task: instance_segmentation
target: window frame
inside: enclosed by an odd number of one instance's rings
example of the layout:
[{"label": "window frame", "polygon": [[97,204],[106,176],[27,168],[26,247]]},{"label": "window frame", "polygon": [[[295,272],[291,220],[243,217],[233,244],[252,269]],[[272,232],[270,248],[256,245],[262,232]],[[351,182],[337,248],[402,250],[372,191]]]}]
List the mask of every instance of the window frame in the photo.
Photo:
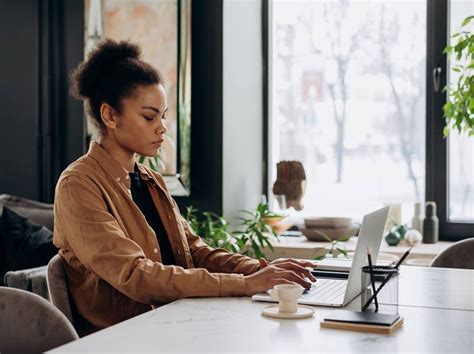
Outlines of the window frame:
[{"label": "window frame", "polygon": [[[435,93],[433,79],[433,68],[441,67],[440,88],[446,86],[447,74],[447,57],[442,53],[447,44],[448,36],[449,0],[426,0],[427,6],[426,88],[426,134],[425,201],[434,201],[437,205],[437,213],[439,220],[439,240],[456,241],[470,237],[474,237],[474,223],[452,222],[448,220],[448,172],[447,141],[443,136],[444,120],[442,108],[446,100],[446,93],[441,89]],[[263,72],[263,149],[264,177],[263,192],[271,196],[271,175],[269,163],[272,150],[271,132],[272,128],[271,110],[272,92],[271,62],[272,40],[272,0],[262,0],[262,34]]]},{"label": "window frame", "polygon": [[[448,167],[448,140],[443,137],[443,129],[445,125],[442,108],[446,101],[447,96],[445,92],[441,90],[446,85],[448,76],[447,56],[441,53],[448,43],[449,21],[450,11],[449,13],[450,0],[432,0],[427,2],[427,59],[426,82],[427,86],[426,109],[426,196],[426,200],[436,201],[439,221],[439,230],[440,240],[456,241],[474,236],[474,223],[452,222],[448,220],[448,190],[449,186]],[[441,67],[440,91],[436,92],[434,88],[433,71],[436,67]]]}]

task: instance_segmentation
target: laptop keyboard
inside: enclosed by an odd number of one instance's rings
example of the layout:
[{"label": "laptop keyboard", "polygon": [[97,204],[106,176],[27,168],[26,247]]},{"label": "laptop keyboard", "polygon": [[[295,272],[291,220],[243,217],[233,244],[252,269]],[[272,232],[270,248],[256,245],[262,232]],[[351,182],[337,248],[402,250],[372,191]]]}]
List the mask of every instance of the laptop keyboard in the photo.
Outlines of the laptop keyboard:
[{"label": "laptop keyboard", "polygon": [[319,278],[312,286],[309,290],[305,291],[299,300],[311,301],[326,302],[342,302],[346,287],[347,281],[343,280],[327,279],[323,279]]}]

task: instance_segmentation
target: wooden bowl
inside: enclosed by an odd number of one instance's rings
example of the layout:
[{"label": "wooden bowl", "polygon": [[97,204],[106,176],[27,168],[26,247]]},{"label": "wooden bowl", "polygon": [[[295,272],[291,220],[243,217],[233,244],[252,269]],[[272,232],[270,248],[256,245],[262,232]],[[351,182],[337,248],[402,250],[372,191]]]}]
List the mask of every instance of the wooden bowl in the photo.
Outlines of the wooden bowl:
[{"label": "wooden bowl", "polygon": [[300,230],[307,239],[311,241],[323,241],[327,242],[329,241],[324,235],[328,236],[332,241],[337,240],[345,236],[349,237],[357,234],[359,230],[360,225],[355,223],[345,228],[344,227],[334,228],[301,228]]},{"label": "wooden bowl", "polygon": [[284,217],[282,216],[265,216],[267,217],[263,217],[262,219],[267,225],[272,226],[277,224],[282,221]]},{"label": "wooden bowl", "polygon": [[274,217],[266,217],[262,218],[264,222],[272,228],[275,233],[279,235],[280,234],[288,230],[292,225],[288,220],[287,218],[280,216],[276,216]]},{"label": "wooden bowl", "polygon": [[305,228],[312,228],[316,229],[323,228],[350,228],[352,219],[343,217],[308,217],[304,218]]}]

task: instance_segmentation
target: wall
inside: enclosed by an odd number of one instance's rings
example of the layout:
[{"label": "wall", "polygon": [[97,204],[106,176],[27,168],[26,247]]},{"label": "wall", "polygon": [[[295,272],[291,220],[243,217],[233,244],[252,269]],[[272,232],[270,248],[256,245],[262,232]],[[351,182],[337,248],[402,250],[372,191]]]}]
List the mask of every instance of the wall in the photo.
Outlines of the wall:
[{"label": "wall", "polygon": [[[2,2],[0,6],[0,38],[3,50],[0,59],[0,102],[2,109],[0,113],[0,193],[6,193],[35,198],[39,198],[39,186],[37,182],[39,178],[37,146],[37,118],[40,111],[38,89],[40,82],[38,70],[38,59],[36,49],[39,45],[39,37],[31,35],[37,31],[39,25],[38,20],[39,8],[36,3],[31,3],[27,1],[14,1],[12,2]],[[23,183],[17,183],[20,178]],[[11,29],[15,25],[15,32]]]},{"label": "wall", "polygon": [[223,214],[228,220],[235,222],[235,217],[239,209],[254,209],[260,200],[262,192],[263,157],[262,152],[263,123],[262,112],[262,69],[261,6],[261,0],[224,0],[223,19]]},{"label": "wall", "polygon": [[[259,200],[262,188],[262,111],[261,0],[218,0],[193,3],[193,70],[192,109],[191,198],[176,198],[183,213],[189,204],[201,210],[210,210],[232,219],[241,208],[254,208]],[[1,31],[4,47],[10,49],[0,59],[1,80],[0,87],[0,100],[3,110],[0,116],[0,193],[8,193],[51,202],[58,173],[84,152],[82,104],[67,97],[67,73],[82,60],[83,24],[83,1],[47,0],[42,3],[41,9],[35,1],[0,2]]]},{"label": "wall", "polygon": [[0,58],[0,105],[3,109],[0,113],[0,193],[6,193],[52,203],[55,184],[61,171],[71,162],[83,154],[83,109],[82,104],[68,96],[68,72],[83,59],[83,35],[84,29],[82,17],[76,14],[83,14],[83,1],[52,0],[36,1],[19,0],[0,2],[0,39],[4,50]]}]

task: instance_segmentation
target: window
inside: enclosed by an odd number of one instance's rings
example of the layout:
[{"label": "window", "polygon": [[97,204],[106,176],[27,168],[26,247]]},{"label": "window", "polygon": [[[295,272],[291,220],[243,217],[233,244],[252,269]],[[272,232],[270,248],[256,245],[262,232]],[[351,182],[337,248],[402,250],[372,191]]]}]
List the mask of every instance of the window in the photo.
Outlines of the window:
[{"label": "window", "polygon": [[[272,33],[271,72],[273,83],[271,91],[272,123],[270,167],[280,160],[300,160],[306,168],[307,182],[303,215],[348,215],[360,218],[368,211],[386,203],[404,202],[402,210],[412,212],[414,203],[425,199],[425,157],[424,153],[426,65],[426,1],[407,2],[333,1],[274,1],[271,28]],[[274,171],[269,180],[275,180]]]},{"label": "window", "polygon": [[[85,54],[92,50],[100,39],[105,38],[116,40],[129,40],[140,45],[143,60],[151,64],[159,70],[163,77],[168,100],[167,126],[168,131],[165,135],[165,139],[158,155],[154,157],[137,156],[138,161],[161,173],[171,194],[175,196],[188,196],[190,192],[190,152],[191,78],[191,0],[85,0]],[[91,140],[92,128],[88,121],[87,134],[87,140]]]},{"label": "window", "polygon": [[[466,133],[461,135],[456,132],[452,132],[448,139],[448,221],[457,222],[469,222],[474,223],[474,139],[468,137]],[[467,14],[474,14],[474,3],[467,1],[456,1],[452,0],[450,3],[449,28],[449,34],[451,35],[465,29],[461,29],[461,23],[465,19]],[[449,81],[452,86],[457,79],[459,74],[449,69]],[[450,59],[451,66],[456,63],[456,59],[453,55]],[[469,29],[474,31],[474,25],[470,25]]]},{"label": "window", "polygon": [[[176,150],[174,146],[177,139],[176,108],[177,92],[176,88],[177,82],[177,14],[178,8],[177,1],[152,1],[130,0],[119,1],[103,0],[86,0],[85,5],[86,19],[86,54],[95,47],[96,42],[102,38],[110,38],[116,40],[130,40],[140,45],[142,51],[143,59],[158,68],[163,76],[167,87],[169,108],[167,125],[168,131],[160,154],[162,158],[158,159],[158,170],[168,174],[176,174]],[[91,127],[89,126],[87,135],[91,135]]]}]

